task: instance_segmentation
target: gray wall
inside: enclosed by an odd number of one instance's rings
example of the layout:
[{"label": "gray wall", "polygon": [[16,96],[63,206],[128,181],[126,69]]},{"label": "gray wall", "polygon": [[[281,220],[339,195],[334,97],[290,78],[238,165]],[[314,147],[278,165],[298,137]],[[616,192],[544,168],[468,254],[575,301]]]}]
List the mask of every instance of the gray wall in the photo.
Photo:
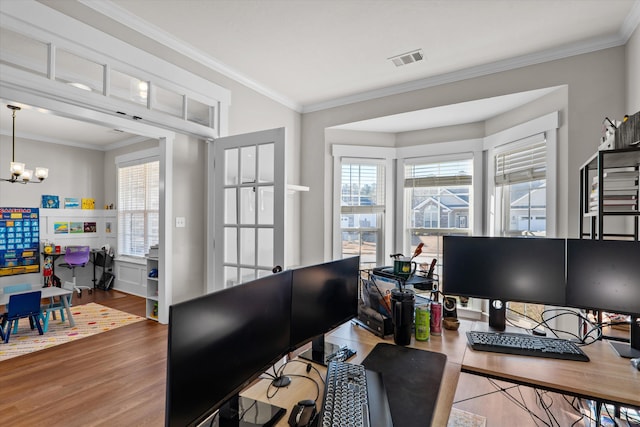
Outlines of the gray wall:
[{"label": "gray wall", "polygon": [[[559,171],[566,183],[560,185],[557,199],[561,202],[558,235],[571,237],[578,235],[578,171],[583,162],[595,152],[604,117],[622,117],[625,112],[626,89],[625,78],[625,47],[618,47],[546,63],[410,92],[306,114],[302,117],[302,184],[311,186],[311,191],[303,195],[301,220],[306,240],[315,243],[303,247],[302,257],[303,263],[319,262],[331,257],[331,233],[332,211],[330,193],[332,175],[327,172],[331,163],[329,148],[325,142],[325,128],[346,123],[410,111],[542,88],[567,85],[566,109],[561,114],[562,126],[560,130],[561,162]],[[521,110],[487,123],[485,131],[492,133],[536,116],[530,111],[524,114]],[[556,99],[548,107],[563,104],[562,100]],[[630,80],[637,81],[635,76]]]},{"label": "gray wall", "polygon": [[635,30],[630,39],[626,45],[626,82],[627,88],[626,111],[630,114],[640,111],[640,26],[635,29]]},{"label": "gray wall", "polygon": [[[23,184],[0,182],[0,207],[41,207],[41,195],[58,195],[62,209],[64,197],[89,198],[95,198],[96,208],[100,208],[105,204],[104,189],[104,152],[38,141],[16,137],[16,146],[15,155],[16,161],[22,161],[31,169],[40,166],[49,168],[49,176],[44,182],[37,184]],[[12,136],[0,136],[0,176],[7,179],[10,175],[9,166],[11,159]],[[0,277],[0,286],[26,282],[39,283],[42,275],[33,273],[20,275]],[[85,275],[86,280],[89,276],[89,271],[82,271],[79,275]],[[19,127],[19,112],[16,118],[16,127]]]}]

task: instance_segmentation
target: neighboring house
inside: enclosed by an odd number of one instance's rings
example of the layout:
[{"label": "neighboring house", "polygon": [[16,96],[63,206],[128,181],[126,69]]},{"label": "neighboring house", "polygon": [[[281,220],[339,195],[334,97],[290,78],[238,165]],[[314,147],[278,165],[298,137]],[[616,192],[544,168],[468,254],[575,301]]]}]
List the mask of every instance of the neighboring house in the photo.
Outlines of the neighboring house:
[{"label": "neighboring house", "polygon": [[510,205],[509,219],[510,223],[509,230],[528,230],[534,234],[543,233],[546,229],[546,185],[542,184],[539,188],[534,189],[515,199]]},{"label": "neighboring house", "polygon": [[[469,217],[469,197],[466,189],[442,188],[439,193],[428,196],[425,198],[420,197],[420,201],[416,206],[412,208],[412,222],[416,227],[433,228],[467,228]],[[435,192],[432,188],[429,192]]]}]

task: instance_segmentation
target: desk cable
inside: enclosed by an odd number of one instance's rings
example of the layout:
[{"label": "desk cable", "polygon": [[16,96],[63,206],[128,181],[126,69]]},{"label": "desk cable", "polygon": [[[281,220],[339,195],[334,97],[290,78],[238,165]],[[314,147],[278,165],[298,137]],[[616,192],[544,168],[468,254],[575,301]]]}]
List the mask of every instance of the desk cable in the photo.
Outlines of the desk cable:
[{"label": "desk cable", "polygon": [[[318,369],[310,363],[301,361],[294,359],[285,362],[280,368],[276,370],[275,365],[273,368],[274,372],[273,374],[266,372],[267,378],[262,379],[267,379],[274,380],[284,375],[284,369],[288,364],[293,362],[302,363],[307,366],[306,371],[308,374],[313,368],[324,385],[324,379]],[[316,388],[316,398],[312,400],[316,403],[320,396],[320,388],[318,382],[309,376],[308,375],[290,374],[286,374],[287,376],[292,377],[304,378],[310,380],[315,384]],[[273,386],[271,382],[267,388],[266,394],[268,399],[272,398],[276,395],[278,391],[278,387]],[[269,391],[272,387],[276,389],[271,395]]]}]

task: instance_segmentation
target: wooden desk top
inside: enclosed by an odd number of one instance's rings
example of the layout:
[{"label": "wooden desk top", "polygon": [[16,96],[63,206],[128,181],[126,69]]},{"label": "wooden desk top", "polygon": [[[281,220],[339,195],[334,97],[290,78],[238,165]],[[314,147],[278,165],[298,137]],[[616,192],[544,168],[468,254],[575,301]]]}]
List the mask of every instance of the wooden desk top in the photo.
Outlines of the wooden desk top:
[{"label": "wooden desk top", "polygon": [[[555,391],[629,406],[640,407],[640,372],[631,366],[628,359],[620,358],[605,340],[582,348],[592,361],[582,362],[474,351],[468,347],[465,332],[474,328],[474,322],[462,320],[458,331],[443,330],[442,336],[431,336],[429,341],[421,342],[412,337],[410,347],[447,354],[447,361],[432,422],[433,426],[446,425],[448,420],[461,371]],[[270,403],[288,409],[285,415],[276,425],[286,427],[291,408],[301,399],[315,399],[319,392],[318,407],[320,411],[324,389],[318,374],[312,370],[308,375],[305,371],[307,360],[302,363],[292,362],[286,367],[284,372],[316,378],[320,390],[316,391],[315,384],[306,378],[292,377],[292,385],[278,390],[274,395],[275,389],[269,386],[271,380],[259,380],[241,395]],[[339,345],[347,345],[358,353],[348,362],[361,363],[376,344],[382,342],[393,343],[392,337],[382,339],[353,322],[347,322],[328,334],[324,340]],[[326,373],[325,368],[314,363],[323,379]]]},{"label": "wooden desk top", "polygon": [[546,389],[619,404],[640,407],[640,372],[631,365],[629,359],[619,357],[607,341],[599,341],[581,348],[590,358],[590,362],[581,362],[484,352],[467,349],[462,364],[463,371]]}]

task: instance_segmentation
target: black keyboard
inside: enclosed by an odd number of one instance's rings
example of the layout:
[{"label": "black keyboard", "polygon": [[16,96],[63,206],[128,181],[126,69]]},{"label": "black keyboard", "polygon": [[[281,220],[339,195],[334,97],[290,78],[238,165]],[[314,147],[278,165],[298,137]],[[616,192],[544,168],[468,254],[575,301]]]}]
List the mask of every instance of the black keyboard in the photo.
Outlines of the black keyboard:
[{"label": "black keyboard", "polygon": [[588,356],[574,343],[565,339],[541,337],[524,334],[495,332],[486,332],[472,331],[467,333],[468,344],[475,350],[520,355],[577,361],[589,361]]},{"label": "black keyboard", "polygon": [[393,427],[385,388],[382,382],[382,377],[380,373],[368,370],[363,366],[340,361],[332,361],[328,364],[325,385],[325,389],[323,405],[319,420],[318,427],[342,427],[346,426],[363,427]]}]

